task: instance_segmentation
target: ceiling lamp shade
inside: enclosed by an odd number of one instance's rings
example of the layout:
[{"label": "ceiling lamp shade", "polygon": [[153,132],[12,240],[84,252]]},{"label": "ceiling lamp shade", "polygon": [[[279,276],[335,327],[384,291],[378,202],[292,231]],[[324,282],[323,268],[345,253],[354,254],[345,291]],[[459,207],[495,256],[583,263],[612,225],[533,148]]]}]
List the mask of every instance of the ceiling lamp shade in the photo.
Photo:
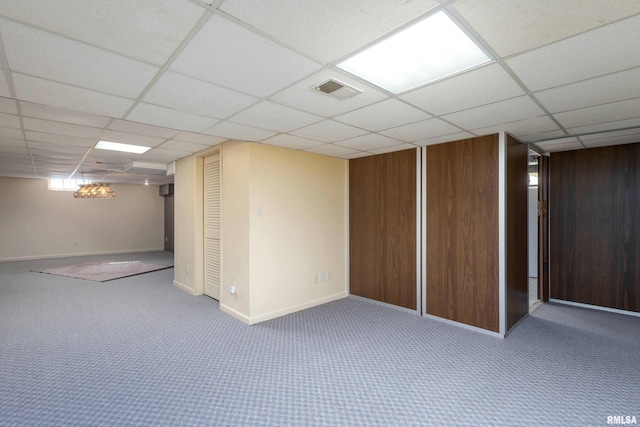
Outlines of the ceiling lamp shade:
[{"label": "ceiling lamp shade", "polygon": [[74,198],[82,198],[99,199],[116,198],[116,193],[110,187],[110,183],[92,183],[90,184],[82,184],[78,190],[74,194]]}]

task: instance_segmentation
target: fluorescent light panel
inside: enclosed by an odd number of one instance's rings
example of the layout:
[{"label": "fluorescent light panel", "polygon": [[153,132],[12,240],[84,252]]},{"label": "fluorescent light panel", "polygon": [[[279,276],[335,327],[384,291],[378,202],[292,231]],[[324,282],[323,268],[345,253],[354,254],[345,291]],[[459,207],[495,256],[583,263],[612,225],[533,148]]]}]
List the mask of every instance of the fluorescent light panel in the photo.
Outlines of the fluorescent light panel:
[{"label": "fluorescent light panel", "polygon": [[128,144],[100,140],[96,145],[95,148],[99,149],[117,151],[131,153],[140,154],[144,153],[150,149],[150,147]]},{"label": "fluorescent light panel", "polygon": [[490,61],[491,59],[446,13],[440,11],[336,65],[337,66],[392,93],[397,94]]}]

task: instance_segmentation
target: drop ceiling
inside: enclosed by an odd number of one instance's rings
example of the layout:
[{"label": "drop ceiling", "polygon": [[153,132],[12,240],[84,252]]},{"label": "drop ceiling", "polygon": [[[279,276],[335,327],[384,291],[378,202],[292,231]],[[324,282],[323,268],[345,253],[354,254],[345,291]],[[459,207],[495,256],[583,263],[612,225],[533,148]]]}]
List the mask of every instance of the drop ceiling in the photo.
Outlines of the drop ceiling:
[{"label": "drop ceiling", "polygon": [[[640,0],[611,1],[607,0],[567,0],[559,2],[536,0],[417,0],[405,3],[392,0],[259,1],[251,0],[113,0],[88,4],[83,0],[31,1],[0,0],[0,176],[36,178],[82,178],[120,182],[171,183],[172,177],[125,170],[132,161],[168,163],[233,138],[349,159],[504,131],[544,153],[640,141],[640,13]],[[456,20],[494,59],[486,64],[403,93],[392,94],[340,69],[335,65],[376,42],[440,10]],[[362,93],[346,99],[332,97],[313,89],[330,78],[358,89]],[[152,147],[141,155],[95,150],[95,144],[101,139]]]}]

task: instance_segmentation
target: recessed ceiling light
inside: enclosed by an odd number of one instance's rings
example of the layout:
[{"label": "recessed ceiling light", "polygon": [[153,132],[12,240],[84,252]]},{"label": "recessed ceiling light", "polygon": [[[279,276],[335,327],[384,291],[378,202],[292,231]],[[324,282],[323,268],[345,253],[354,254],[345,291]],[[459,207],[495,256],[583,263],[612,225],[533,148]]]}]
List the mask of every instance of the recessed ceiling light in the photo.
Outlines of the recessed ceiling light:
[{"label": "recessed ceiling light", "polygon": [[491,59],[446,13],[440,11],[336,65],[337,66],[382,88],[395,94],[411,89],[490,61]]},{"label": "recessed ceiling light", "polygon": [[144,153],[150,149],[151,147],[142,146],[136,145],[113,142],[101,140],[96,144],[95,148],[100,149],[116,151],[131,153],[140,154]]}]

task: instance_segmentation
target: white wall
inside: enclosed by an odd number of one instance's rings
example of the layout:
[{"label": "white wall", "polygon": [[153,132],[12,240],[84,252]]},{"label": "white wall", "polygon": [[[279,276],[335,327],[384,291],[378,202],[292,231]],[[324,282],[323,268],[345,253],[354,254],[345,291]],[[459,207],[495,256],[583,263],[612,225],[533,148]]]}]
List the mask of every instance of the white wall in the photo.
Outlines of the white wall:
[{"label": "white wall", "polygon": [[164,230],[164,217],[163,198],[159,195],[157,186],[115,184],[111,186],[117,195],[115,199],[73,199],[73,192],[48,190],[47,180],[0,177],[0,261],[81,255],[163,250]]}]

